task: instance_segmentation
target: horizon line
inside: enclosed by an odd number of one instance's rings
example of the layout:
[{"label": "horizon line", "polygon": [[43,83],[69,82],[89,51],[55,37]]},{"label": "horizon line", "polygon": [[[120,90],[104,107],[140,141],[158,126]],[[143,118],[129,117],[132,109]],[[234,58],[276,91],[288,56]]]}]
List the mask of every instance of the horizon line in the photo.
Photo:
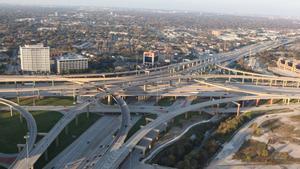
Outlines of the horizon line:
[{"label": "horizon line", "polygon": [[244,17],[257,17],[266,18],[271,19],[269,18],[275,19],[273,18],[279,19],[300,20],[300,16],[288,16],[272,14],[246,14],[234,12],[235,13],[225,12],[220,12],[214,11],[216,12],[208,11],[195,10],[177,9],[172,9],[154,8],[134,7],[125,7],[111,6],[93,5],[95,6],[89,5],[78,5],[80,4],[75,5],[51,4],[32,4],[34,3],[24,4],[8,3],[0,2],[0,5],[12,6],[19,7],[34,7],[55,8],[81,8],[79,7],[88,8],[95,8],[106,9],[104,8],[110,9],[139,10],[150,11],[148,10],[164,11],[186,13],[194,13],[207,14],[224,15],[228,15]]}]

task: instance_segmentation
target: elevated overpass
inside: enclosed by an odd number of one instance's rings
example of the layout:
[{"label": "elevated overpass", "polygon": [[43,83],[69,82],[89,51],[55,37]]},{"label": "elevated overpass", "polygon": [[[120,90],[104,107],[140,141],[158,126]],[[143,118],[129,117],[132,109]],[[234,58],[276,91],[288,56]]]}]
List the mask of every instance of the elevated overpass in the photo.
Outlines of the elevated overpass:
[{"label": "elevated overpass", "polygon": [[[31,168],[34,164],[39,158],[47,149],[50,145],[56,138],[72,120],[76,118],[79,114],[84,113],[89,109],[88,107],[93,103],[97,102],[96,98],[93,99],[88,101],[80,104],[72,108],[66,113],[64,115],[57,123],[48,133],[45,137],[39,141],[29,154],[29,158],[27,160],[23,158],[24,159],[20,159],[16,160],[14,164],[9,167],[18,169],[23,168],[27,168],[27,161],[28,163]],[[117,96],[116,95],[116,100],[117,102],[120,106],[122,113],[122,124],[120,128],[120,131],[115,140],[114,146],[118,147],[123,144],[124,141],[126,137],[129,130],[130,120],[130,113],[128,107],[126,103],[121,97]],[[102,93],[97,96],[98,97],[102,97],[106,95],[108,93]]]},{"label": "elevated overpass", "polygon": [[119,167],[123,161],[140,141],[148,133],[152,130],[176,117],[187,112],[188,112],[211,106],[220,104],[225,103],[241,101],[245,101],[261,99],[296,99],[300,99],[300,96],[292,96],[287,98],[286,96],[270,95],[264,95],[260,96],[244,96],[214,100],[193,105],[176,110],[174,112],[162,115],[157,119],[147,125],[141,129],[130,138],[120,149],[107,153],[103,158],[103,160],[97,162],[97,164],[92,168],[110,169]]},{"label": "elevated overpass", "polygon": [[[33,149],[37,136],[37,126],[35,120],[31,114],[26,110],[17,104],[11,101],[1,98],[0,99],[0,104],[2,104],[10,107],[10,108],[15,110],[19,112],[20,114],[20,116],[22,116],[25,118],[28,130],[28,138],[27,143],[28,151],[27,148],[23,148],[21,152],[17,155],[16,161],[22,160],[26,158],[28,152],[29,152]],[[11,164],[14,165],[14,164],[15,163]]]},{"label": "elevated overpass", "polygon": [[[253,50],[253,53],[272,48],[282,44],[282,42],[266,42],[261,44],[257,44],[224,54],[218,54],[211,57],[204,57],[193,61],[180,63],[152,69],[139,76],[123,77],[118,77],[120,76],[139,73],[135,71],[127,72],[121,72],[117,74],[81,75],[77,76],[55,77],[57,76],[44,78],[36,77],[28,77],[28,79],[20,79],[16,82],[17,77],[13,77],[12,79],[4,80],[2,79],[6,77],[0,77],[0,82],[11,82],[17,83],[20,82],[52,82],[50,83],[59,82],[70,82],[81,85],[94,82],[93,86],[97,86],[115,84],[119,86],[111,89],[108,92],[95,95],[94,99],[96,100],[110,94],[130,87],[142,85],[147,83],[151,83],[165,77],[177,78],[180,73],[184,75],[192,71],[205,68],[206,67],[224,62],[230,62],[248,54],[249,49]],[[173,118],[173,115],[179,114],[187,109],[182,109],[179,111],[175,111],[175,113],[167,114],[163,115],[162,117],[145,127],[139,132],[127,143],[123,144],[122,137],[120,143],[118,140],[115,145],[116,147],[111,149],[111,152],[105,156],[104,161],[98,162],[96,166],[103,168],[118,166],[124,158],[124,154],[126,156],[143,136],[153,129],[151,126],[155,127],[156,125]],[[70,110],[36,146],[30,153],[29,163],[32,166],[68,123],[72,121],[76,116],[85,111],[83,110],[95,101],[88,101],[78,105]],[[10,168],[25,168],[25,163],[24,159],[20,159]],[[116,78],[107,78],[107,76],[113,76]],[[121,107],[126,105],[121,103]],[[193,109],[196,107],[192,106],[190,107]],[[112,162],[108,162],[112,158]],[[101,82],[98,85],[97,82]],[[265,97],[264,95],[259,97]]]},{"label": "elevated overpass", "polygon": [[253,54],[261,51],[271,49],[287,43],[288,42],[276,41],[268,41],[257,44],[251,45],[231,52],[216,54],[212,56],[203,56],[198,59],[187,62],[178,63],[160,67],[151,68],[146,71],[141,71],[145,74],[140,74],[136,70],[132,71],[118,72],[112,73],[92,74],[70,75],[61,76],[61,75],[57,76],[53,75],[47,76],[0,76],[0,83],[5,83],[9,82],[13,83],[22,82],[70,82],[80,84],[86,83],[94,81],[107,81],[112,80],[121,79],[125,80],[127,76],[134,76],[138,75],[143,76],[147,75],[154,74],[170,73],[175,73],[175,71],[185,70],[194,67],[197,69],[197,66],[205,63],[209,63],[216,64],[222,62],[232,61],[248,55],[250,49]]}]

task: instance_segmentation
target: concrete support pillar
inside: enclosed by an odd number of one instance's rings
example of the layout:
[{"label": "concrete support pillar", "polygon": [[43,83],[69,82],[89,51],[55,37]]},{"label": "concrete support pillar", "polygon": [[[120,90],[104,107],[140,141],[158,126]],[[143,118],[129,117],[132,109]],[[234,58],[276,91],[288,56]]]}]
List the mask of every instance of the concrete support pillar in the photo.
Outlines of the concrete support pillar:
[{"label": "concrete support pillar", "polygon": [[181,81],[181,78],[178,78],[178,82],[180,85]]},{"label": "concrete support pillar", "polygon": [[144,92],[148,91],[147,90],[147,84],[145,84],[144,87]]},{"label": "concrete support pillar", "polygon": [[287,101],[287,105],[291,104],[290,103],[290,98],[288,98]]},{"label": "concrete support pillar", "polygon": [[109,95],[107,97],[108,101],[107,99],[108,105],[110,105],[112,104],[112,97],[113,96]]},{"label": "concrete support pillar", "polygon": [[272,86],[272,82],[274,81],[270,80],[269,86]]},{"label": "concrete support pillar", "polygon": [[36,103],[34,95],[33,98],[33,106],[36,106]]},{"label": "concrete support pillar", "polygon": [[68,135],[69,133],[69,131],[68,124],[65,128],[65,134]]},{"label": "concrete support pillar", "polygon": [[200,116],[202,113],[201,109],[198,113],[199,113]]},{"label": "concrete support pillar", "polygon": [[59,136],[57,136],[55,140],[55,144],[57,148],[59,145]]},{"label": "concrete support pillar", "polygon": [[90,106],[87,106],[87,112],[86,116],[87,114],[87,119],[91,118],[90,117]]},{"label": "concrete support pillar", "polygon": [[144,158],[146,154],[146,148],[142,150],[142,154]]},{"label": "concrete support pillar", "polygon": [[17,103],[20,104],[20,100],[19,93],[16,95],[18,95],[17,98]]},{"label": "concrete support pillar", "polygon": [[48,155],[48,151],[46,150],[44,154],[45,160],[46,161],[48,161],[49,160]]},{"label": "concrete support pillar", "polygon": [[13,115],[13,109],[11,105],[10,107],[10,112],[11,118]]},{"label": "concrete support pillar", "polygon": [[52,80],[52,87],[56,86],[55,85],[54,80]]},{"label": "concrete support pillar", "polygon": [[220,105],[218,104],[217,103],[216,114],[219,114],[219,111]]},{"label": "concrete support pillar", "polygon": [[245,101],[242,101],[242,107],[245,107]]},{"label": "concrete support pillar", "polygon": [[76,89],[73,89],[73,104],[76,104]]},{"label": "concrete support pillar", "polygon": [[256,80],[256,84],[255,84],[257,87],[258,83],[258,77]]},{"label": "concrete support pillar", "polygon": [[188,119],[188,112],[186,112],[185,115],[185,119]]},{"label": "concrete support pillar", "polygon": [[19,119],[20,117],[20,122],[23,123],[23,118],[20,112]]},{"label": "concrete support pillar", "polygon": [[22,150],[22,147],[17,145],[18,150],[19,154]]},{"label": "concrete support pillar", "polygon": [[270,105],[273,105],[273,99],[270,99]]},{"label": "concrete support pillar", "polygon": [[240,116],[240,104],[237,104],[238,108],[237,106],[237,116]]},{"label": "concrete support pillar", "polygon": [[75,124],[77,127],[79,123],[78,120],[78,115],[76,115],[75,120]]},{"label": "concrete support pillar", "polygon": [[259,104],[260,99],[256,99],[256,106],[260,105]]},{"label": "concrete support pillar", "polygon": [[297,88],[299,88],[300,84],[300,82],[297,82]]},{"label": "concrete support pillar", "polygon": [[241,104],[237,102],[231,102],[237,106],[236,116],[240,116],[240,108]]},{"label": "concrete support pillar", "polygon": [[38,94],[37,98],[39,101],[40,97],[40,90],[37,90],[37,96]]}]

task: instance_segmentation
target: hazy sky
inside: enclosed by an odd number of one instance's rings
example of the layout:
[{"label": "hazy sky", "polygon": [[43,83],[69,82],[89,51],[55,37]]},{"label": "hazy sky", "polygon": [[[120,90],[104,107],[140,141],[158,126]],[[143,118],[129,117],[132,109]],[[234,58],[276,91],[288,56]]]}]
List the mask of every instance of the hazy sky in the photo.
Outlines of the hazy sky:
[{"label": "hazy sky", "polygon": [[300,17],[300,0],[8,0],[0,0],[0,3],[24,4],[47,5],[81,5],[90,6],[115,7],[143,8],[156,9],[165,9],[188,10],[208,12],[228,13],[233,14],[258,15],[268,15],[291,16],[295,16]]}]

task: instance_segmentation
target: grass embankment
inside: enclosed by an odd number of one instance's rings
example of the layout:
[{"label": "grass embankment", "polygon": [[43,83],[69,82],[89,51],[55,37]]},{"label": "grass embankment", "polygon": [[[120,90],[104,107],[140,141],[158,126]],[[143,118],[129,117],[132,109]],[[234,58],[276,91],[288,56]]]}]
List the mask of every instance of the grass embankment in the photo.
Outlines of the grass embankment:
[{"label": "grass embankment", "polygon": [[55,97],[40,97],[40,99],[30,97],[24,98],[20,98],[19,100],[19,104],[17,98],[10,99],[10,100],[23,106],[30,106],[34,105],[34,101],[36,106],[72,106],[74,102],[74,98],[73,97],[65,96],[59,96]]},{"label": "grass embankment", "polygon": [[[193,128],[181,139],[174,144],[170,146],[156,156],[152,163],[156,163],[165,166],[173,167],[181,169],[196,169],[203,168],[214,154],[220,149],[222,144],[224,143],[232,137],[234,132],[238,130],[241,126],[260,114],[254,113],[246,113],[238,117],[232,117],[228,118],[224,121],[216,124],[212,123],[201,124]],[[209,137],[204,140],[206,133]]]},{"label": "grass embankment", "polygon": [[[22,124],[20,120],[19,114],[14,114],[11,118],[10,113],[10,112],[2,111],[4,112],[0,112],[0,125],[1,123],[0,131],[1,135],[0,136],[0,152],[5,153],[18,153],[17,144],[23,144],[25,143],[24,136],[25,136],[27,131],[27,127],[25,119],[24,118]],[[35,112],[31,112],[36,121],[38,129],[38,132],[45,132],[49,131],[62,116],[62,114],[58,112],[48,111],[33,111]]]},{"label": "grass embankment", "polygon": [[176,117],[174,119],[172,123],[168,125],[168,129],[170,129],[174,127],[178,127],[182,128],[184,125],[184,124],[188,122],[192,119],[196,119],[200,118],[204,120],[211,118],[212,116],[208,114],[204,113],[199,114],[199,112],[187,112],[187,114],[183,114]]},{"label": "grass embankment", "polygon": [[158,107],[159,106],[161,106],[165,107],[170,106],[176,101],[175,97],[165,97],[161,99],[157,102]]},{"label": "grass embankment", "polygon": [[[25,137],[27,130],[27,126],[24,118],[22,123],[20,122],[20,118],[18,113],[10,117],[10,112],[4,111],[0,113],[0,125],[1,123],[0,131],[1,135],[0,136],[0,153],[17,153],[18,151],[17,144],[25,144],[24,135]],[[48,150],[48,156],[50,161],[53,158],[62,151],[83,133],[87,129],[96,121],[101,117],[95,114],[91,114],[88,120],[85,114],[80,114],[78,118],[79,125],[77,127],[74,120],[68,125],[69,133],[67,134],[64,132],[60,133],[59,138],[59,146],[56,146],[55,142],[51,144]],[[59,120],[63,116],[61,113],[52,111],[35,111],[31,112],[37,123],[38,132],[48,133],[51,129]],[[42,168],[48,161],[45,161],[44,155],[36,162],[35,168]],[[41,139],[40,135],[37,140],[37,141]]]},{"label": "grass embankment", "polygon": [[[272,119],[264,121],[259,127],[256,123],[252,125],[252,131],[254,136],[259,137],[271,134],[265,142],[261,142],[255,139],[251,139],[245,142],[234,156],[234,159],[240,160],[244,162],[251,162],[267,164],[281,164],[300,163],[300,158],[294,158],[288,154],[290,152],[282,152],[275,149],[272,145],[281,144],[293,144],[298,145],[300,140],[296,139],[300,137],[300,130],[298,130],[296,126],[299,122],[300,118],[299,114],[295,116],[289,117],[292,122],[297,124],[290,124],[286,122],[282,122],[281,119]],[[276,135],[275,137],[272,135]]]},{"label": "grass embankment", "polygon": [[239,150],[234,156],[235,157],[232,158],[241,160],[245,162],[256,162],[256,163],[260,162],[266,164],[283,164],[297,162],[297,164],[300,160],[300,159],[296,159],[290,156],[288,152],[279,152],[275,151],[272,147],[265,143],[250,139],[245,142]]}]

